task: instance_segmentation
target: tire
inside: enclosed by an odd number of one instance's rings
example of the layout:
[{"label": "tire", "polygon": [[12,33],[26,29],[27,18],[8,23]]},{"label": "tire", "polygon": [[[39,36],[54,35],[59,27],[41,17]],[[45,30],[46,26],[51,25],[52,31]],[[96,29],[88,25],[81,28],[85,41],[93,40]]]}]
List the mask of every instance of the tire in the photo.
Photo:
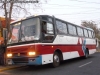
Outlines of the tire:
[{"label": "tire", "polygon": [[89,53],[87,49],[85,52],[85,54],[84,58],[87,59],[89,57]]},{"label": "tire", "polygon": [[59,66],[60,64],[60,57],[58,52],[55,52],[53,56],[53,66],[54,68]]}]

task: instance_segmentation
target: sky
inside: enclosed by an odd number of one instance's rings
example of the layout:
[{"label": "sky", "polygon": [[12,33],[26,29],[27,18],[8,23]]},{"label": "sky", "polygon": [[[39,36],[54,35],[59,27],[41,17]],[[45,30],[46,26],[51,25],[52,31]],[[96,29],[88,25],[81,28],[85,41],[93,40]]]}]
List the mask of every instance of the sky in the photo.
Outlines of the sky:
[{"label": "sky", "polygon": [[91,21],[91,20],[95,21],[99,26],[100,16],[100,0],[48,0],[47,3],[42,4],[43,11],[39,10],[38,12],[33,12],[33,14],[43,14],[54,15],[56,17],[72,23],[79,25],[81,25],[81,22],[84,20]]},{"label": "sky", "polygon": [[[33,6],[29,5],[26,7],[28,12],[31,13],[27,15],[23,14],[24,12],[19,11],[21,12],[19,16],[18,14],[17,20],[18,19],[32,15],[44,15],[42,14],[47,15],[49,15],[54,16],[61,19],[69,22],[72,23],[79,25],[81,25],[81,22],[84,20],[91,21],[91,20],[96,22],[98,25],[99,27],[100,21],[100,0],[45,0],[45,1],[43,0],[41,0],[41,2],[40,7],[38,7],[34,8],[34,11],[33,8]],[[46,1],[47,1],[48,2],[44,2]],[[1,13],[0,15],[1,17]]]}]

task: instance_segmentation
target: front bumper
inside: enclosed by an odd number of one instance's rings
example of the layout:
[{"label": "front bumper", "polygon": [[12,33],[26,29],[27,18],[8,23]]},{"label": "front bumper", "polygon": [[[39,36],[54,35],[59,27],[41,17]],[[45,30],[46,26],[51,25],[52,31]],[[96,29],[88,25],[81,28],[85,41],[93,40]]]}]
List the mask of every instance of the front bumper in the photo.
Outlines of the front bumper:
[{"label": "front bumper", "polygon": [[40,55],[41,56],[33,57],[20,57],[8,58],[7,60],[7,64],[10,65],[16,64],[20,64],[33,65],[42,65],[42,56]]}]

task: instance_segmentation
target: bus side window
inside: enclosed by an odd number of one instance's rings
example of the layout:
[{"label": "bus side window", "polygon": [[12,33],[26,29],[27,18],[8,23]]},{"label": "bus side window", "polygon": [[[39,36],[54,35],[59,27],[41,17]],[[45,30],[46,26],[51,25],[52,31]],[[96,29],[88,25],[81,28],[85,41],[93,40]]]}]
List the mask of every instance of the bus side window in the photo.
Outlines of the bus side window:
[{"label": "bus side window", "polygon": [[57,29],[57,33],[62,35],[67,34],[67,27],[66,23],[62,22],[58,20],[56,21]]},{"label": "bus side window", "polygon": [[88,37],[88,33],[86,29],[84,29],[84,36],[87,37]]},{"label": "bus side window", "polygon": [[92,30],[92,38],[96,37],[95,36],[94,32]]},{"label": "bus side window", "polygon": [[92,35],[90,30],[88,30],[89,36],[91,39],[92,37]]},{"label": "bus side window", "polygon": [[74,25],[68,24],[68,30],[69,34],[73,35],[77,35],[76,31],[76,27]]},{"label": "bus side window", "polygon": [[79,27],[77,27],[77,30],[78,36],[83,36],[83,29]]}]

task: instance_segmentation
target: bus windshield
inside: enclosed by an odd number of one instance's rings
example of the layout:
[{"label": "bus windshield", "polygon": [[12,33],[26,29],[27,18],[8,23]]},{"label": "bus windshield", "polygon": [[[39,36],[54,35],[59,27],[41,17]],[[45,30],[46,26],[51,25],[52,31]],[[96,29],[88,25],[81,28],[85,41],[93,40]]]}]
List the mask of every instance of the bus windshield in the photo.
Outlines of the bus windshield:
[{"label": "bus windshield", "polygon": [[20,22],[18,22],[14,24],[12,24],[12,29],[11,27],[12,33],[10,40],[9,39],[8,44],[10,43],[11,44],[15,43],[28,41],[37,40],[39,39],[39,32],[38,27],[39,29],[38,25],[39,27],[39,19],[37,18],[33,18],[31,19],[27,19]]}]

